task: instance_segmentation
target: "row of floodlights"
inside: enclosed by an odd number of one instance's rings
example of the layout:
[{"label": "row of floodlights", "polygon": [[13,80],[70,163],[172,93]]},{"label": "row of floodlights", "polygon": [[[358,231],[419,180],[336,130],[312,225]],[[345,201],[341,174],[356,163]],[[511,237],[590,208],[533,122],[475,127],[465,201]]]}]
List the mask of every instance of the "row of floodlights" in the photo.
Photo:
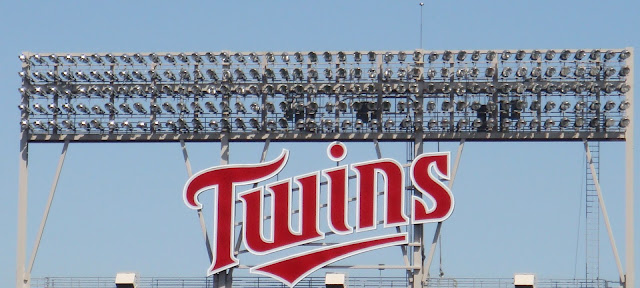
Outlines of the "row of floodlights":
[{"label": "row of floodlights", "polygon": [[[306,73],[300,68],[295,68],[291,70],[284,68],[279,69],[279,79],[273,69],[268,68],[262,73],[254,68],[249,70],[250,77],[240,68],[233,70],[223,69],[220,76],[214,69],[207,69],[204,74],[200,69],[194,69],[191,74],[187,69],[183,68],[175,73],[171,70],[160,71],[153,69],[145,72],[137,70],[131,71],[124,70],[117,72],[110,70],[101,72],[97,70],[87,72],[79,71],[62,71],[58,73],[54,71],[41,72],[35,70],[30,77],[25,71],[18,72],[21,77],[31,82],[41,81],[48,82],[144,82],[152,81],[157,82],[169,81],[174,82],[179,81],[183,82],[196,81],[202,82],[211,81],[217,82],[248,81],[278,80],[287,81],[321,81],[317,69],[309,68]],[[357,67],[349,69],[338,68],[334,71],[329,68],[324,69],[323,74],[325,80],[341,79],[346,80],[359,80],[364,78],[386,80],[397,79],[428,79],[456,77],[462,79],[483,77],[492,78],[496,76],[504,78],[508,78],[514,75],[519,78],[562,77],[574,77],[578,78],[603,76],[607,78],[628,76],[631,71],[628,66],[624,66],[617,70],[613,67],[605,67],[594,65],[590,67],[579,66],[574,69],[564,66],[558,69],[552,66],[546,67],[543,74],[542,67],[534,67],[530,69],[524,66],[514,69],[510,67],[504,67],[499,74],[495,67],[487,67],[481,75],[479,67],[453,69],[448,67],[443,67],[439,69],[431,68],[427,69],[424,75],[421,69],[416,67],[408,69],[399,68],[394,72],[392,68],[383,69],[381,75],[378,69],[369,68],[365,76],[363,69]]]},{"label": "row of floodlights", "polygon": [[[528,107],[530,111],[536,112],[538,111],[551,112],[555,110],[561,112],[568,112],[573,107],[573,112],[580,113],[586,110],[592,113],[599,111],[609,112],[617,107],[619,112],[627,110],[630,106],[630,102],[624,100],[618,104],[611,100],[606,101],[603,105],[597,100],[588,103],[581,100],[572,105],[569,101],[561,101],[558,106],[554,101],[548,101],[544,104],[537,100],[533,100],[530,106],[526,101],[519,99],[509,100],[501,100],[497,102],[489,101],[485,104],[475,101],[470,102],[464,101],[451,101],[447,99],[440,102],[440,108],[442,112],[465,111],[469,108],[473,111],[525,111]],[[193,110],[193,114],[204,114],[205,110],[199,102],[192,102],[188,105],[182,101],[174,105],[168,102],[162,104],[152,103],[148,106],[138,102],[131,105],[125,102],[118,105],[109,102],[104,104],[104,109],[98,105],[89,106],[81,103],[74,106],[68,102],[59,106],[53,103],[47,105],[33,104],[32,109],[23,104],[19,105],[19,109],[24,113],[33,114],[33,110],[42,114],[75,114],[79,112],[87,115],[92,114],[102,115],[109,114],[119,114],[117,107],[124,113],[132,115],[136,112],[145,115],[150,113],[156,115],[165,112],[171,114],[190,114]],[[378,106],[376,102],[364,101],[354,101],[350,105],[343,101],[327,102],[324,106],[324,110],[328,113],[338,112],[346,113],[350,106],[352,110],[362,113],[378,111]],[[278,106],[283,113],[314,114],[319,111],[319,104],[313,101],[306,104],[301,101],[281,101]],[[220,111],[212,101],[208,101],[203,104],[208,113],[221,113],[227,115],[233,113],[230,103],[222,100],[219,105]],[[419,101],[396,101],[396,112],[402,113],[412,108],[415,112],[423,112],[425,109]],[[249,105],[252,114],[261,112],[276,113],[275,105],[271,102],[266,102],[263,106],[255,102]],[[245,114],[248,112],[243,102],[238,101],[233,105],[237,113]],[[438,112],[436,101],[428,101],[425,106],[427,112]],[[392,107],[392,102],[384,100],[381,104],[381,110],[388,113]]]},{"label": "row of floodlights", "polygon": [[[63,56],[52,54],[45,56],[35,54],[29,57],[21,54],[20,59],[24,62],[30,61],[34,64],[60,64],[64,62],[75,65],[79,62],[87,64],[93,63],[100,64],[116,64],[120,63],[129,64],[147,64],[147,59],[156,64],[168,63],[172,64],[183,63],[190,63],[203,64],[205,59],[210,63],[230,63],[234,61],[241,63],[262,63],[262,56],[266,62],[272,63],[276,62],[277,55],[271,52],[263,53],[247,53],[249,54],[224,52],[216,53],[208,52],[206,53],[193,53],[189,55],[184,53],[160,55],[156,53],[144,54],[139,53],[131,54],[123,54],[118,57],[110,53],[104,54],[97,54],[75,56],[70,54]],[[533,61],[544,60],[550,61],[555,59],[557,54],[559,60],[583,60],[588,55],[588,59],[594,61],[617,59],[624,60],[630,57],[631,53],[627,50],[617,52],[610,50],[603,52],[597,48],[588,53],[581,49],[574,53],[569,50],[563,50],[558,53],[554,50],[548,50],[544,53],[539,50],[528,52],[519,49],[515,53],[509,50],[505,50],[499,54],[495,51],[481,52],[477,50],[472,52],[462,51],[455,53],[451,51],[437,52],[430,52],[427,57],[432,62],[440,59],[445,62],[456,61],[466,61],[468,54],[472,61],[481,61],[483,53],[485,60],[490,62],[495,60],[508,61],[514,56],[515,60],[523,60],[527,58]],[[282,52],[279,56],[281,63],[288,63],[294,61],[300,63],[305,62],[305,58],[312,63],[318,62],[321,57],[326,62],[334,62],[334,57],[339,62],[347,62],[350,54],[354,62],[366,61],[375,62],[379,52],[384,63],[393,62],[395,57],[399,63],[407,60],[408,52],[380,52],[371,51],[364,53],[358,51],[345,53],[341,51],[336,53],[326,52],[320,54],[315,52],[304,53],[296,52],[291,55],[287,52]],[[410,54],[414,62],[424,62],[422,51],[417,50]]]},{"label": "row of floodlights", "polygon": [[[305,86],[300,84],[292,85],[282,84],[278,85],[266,84],[261,89],[256,85],[240,85],[232,86],[224,84],[217,87],[207,85],[203,86],[195,85],[190,86],[176,85],[149,86],[143,85],[123,85],[115,87],[111,86],[79,86],[68,89],[60,89],[55,86],[44,87],[38,86],[32,89],[19,88],[20,94],[27,96],[35,95],[44,96],[63,96],[67,97],[82,96],[95,96],[99,97],[122,96],[128,97],[139,96],[144,97],[150,95],[157,96],[162,94],[170,96],[193,95],[197,96],[212,95],[229,95],[233,94],[245,96],[250,95],[273,95],[277,94],[288,95],[296,95],[335,94],[339,95],[352,94],[358,95],[363,94],[379,94],[375,84],[367,84],[363,85],[355,84],[350,85],[340,84],[333,85],[325,84],[318,86],[311,84]],[[543,82],[526,84],[522,83],[500,83],[497,87],[491,83],[459,83],[455,84],[445,83],[429,83],[423,87],[422,93],[431,94],[441,93],[446,94],[454,93],[461,96],[469,92],[473,94],[486,93],[491,94],[498,92],[506,94],[511,92],[522,94],[528,91],[534,93],[544,92],[550,94],[557,92],[564,94],[572,92],[579,94],[586,92],[594,94],[602,91],[608,94],[616,92],[627,93],[631,87],[625,83],[606,83],[602,86],[595,82],[576,82],[572,84],[564,83]],[[403,94],[407,93],[418,94],[420,90],[419,84],[385,84],[381,86],[383,94]]]},{"label": "row of floodlights", "polygon": [[[178,131],[195,132],[205,131],[204,123],[198,118],[191,119],[191,126],[183,117],[176,120],[169,120],[164,123],[158,120],[149,122],[143,121],[136,122],[127,121],[119,122],[112,120],[104,124],[98,119],[79,121],[76,126],[72,120],[64,120],[59,124],[56,120],[45,121],[37,120],[30,124],[26,119],[21,121],[21,129],[33,131],[37,129],[41,131],[47,131],[55,129],[59,131],[70,131],[74,132],[78,129],[88,131],[94,130],[103,131],[107,130],[112,132],[119,130],[131,131],[135,128],[145,131],[162,131],[163,127],[174,132]],[[493,118],[485,119],[477,118],[470,122],[467,118],[458,119],[454,127],[448,118],[442,118],[439,123],[436,119],[430,119],[425,127],[430,130],[442,129],[447,130],[454,128],[457,131],[472,129],[483,131],[494,131],[499,123],[501,129],[506,130],[514,128],[518,130],[529,129],[534,131],[538,129],[550,130],[556,127],[563,129],[581,129],[587,124],[585,118],[577,116],[573,122],[568,117],[563,117],[556,124],[556,120],[549,118],[542,122],[537,118],[533,118],[527,125],[527,121],[523,119],[513,120],[505,118],[500,121]],[[367,123],[359,119],[353,122],[349,120],[336,121],[329,119],[324,119],[317,122],[314,118],[300,119],[295,122],[294,126],[290,128],[290,121],[285,118],[281,118],[277,121],[270,119],[266,122],[266,130],[275,131],[279,128],[284,130],[295,129],[302,131],[318,131],[321,127],[326,132],[355,129],[357,131],[366,130],[366,126],[373,131],[383,128],[388,131],[397,128],[401,130],[424,129],[422,121],[413,121],[408,116],[396,126],[395,120],[389,119],[380,124],[376,118]],[[218,121],[212,120],[208,123],[211,130],[228,132],[233,129],[230,119],[223,118]],[[236,118],[234,122],[236,128],[245,132],[249,128],[243,118]],[[262,128],[260,122],[257,118],[251,118],[248,122],[252,130],[260,131]],[[600,120],[597,116],[588,120],[588,128],[595,129],[600,127]],[[630,123],[629,117],[623,117],[617,123],[618,128],[626,128]],[[610,128],[617,124],[614,118],[606,118],[603,124],[605,128]]]}]

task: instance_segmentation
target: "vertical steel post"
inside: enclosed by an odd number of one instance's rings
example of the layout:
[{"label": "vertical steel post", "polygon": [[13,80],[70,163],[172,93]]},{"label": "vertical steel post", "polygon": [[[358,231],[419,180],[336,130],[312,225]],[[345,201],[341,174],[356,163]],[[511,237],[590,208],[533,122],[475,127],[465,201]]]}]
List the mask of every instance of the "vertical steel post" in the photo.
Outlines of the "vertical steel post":
[{"label": "vertical steel post", "polygon": [[[232,279],[231,274],[227,271],[223,271],[214,275],[214,282],[216,283],[216,287],[221,288],[232,288]],[[225,165],[229,164],[229,137],[228,133],[221,133],[221,159],[220,164]]]},{"label": "vertical steel post", "polygon": [[[22,127],[20,142],[19,165],[17,216],[17,232],[16,255],[16,288],[28,287],[29,279],[26,279],[25,271],[26,253],[27,229],[28,184],[28,148],[30,132],[27,127]],[[22,96],[21,104],[29,108],[29,97],[25,92]],[[29,67],[26,61],[22,63],[22,71],[29,75]],[[29,115],[27,110],[22,111],[22,120],[29,120]],[[30,84],[27,80],[23,80],[23,87],[29,90]],[[29,55],[25,55],[28,59]]]},{"label": "vertical steel post", "polygon": [[24,288],[28,283],[29,279],[25,279],[26,244],[27,238],[27,217],[28,195],[28,140],[29,134],[26,128],[21,134],[19,168],[18,199],[17,232],[16,255],[16,288]]},{"label": "vertical steel post", "polygon": [[625,207],[626,220],[625,223],[625,255],[626,253],[625,261],[626,267],[625,288],[635,287],[635,275],[634,228],[634,191],[633,187],[634,169],[634,152],[633,139],[634,121],[633,115],[634,109],[634,105],[633,101],[634,93],[634,87],[633,83],[634,77],[634,57],[633,48],[630,47],[626,49],[631,52],[628,62],[631,69],[628,78],[630,89],[627,93],[626,99],[630,104],[626,113],[630,120],[630,122],[626,129],[625,136],[625,146],[626,172],[625,176],[626,180]]},{"label": "vertical steel post", "polygon": [[220,164],[223,165],[227,165],[229,162],[229,135],[226,133],[222,133],[221,140],[221,160]]},{"label": "vertical steel post", "polygon": [[[423,224],[413,224],[413,237],[412,241],[413,253],[413,261],[412,266],[421,268],[412,270],[412,287],[417,288],[422,287],[422,281],[424,272],[425,273],[423,264],[424,260],[424,244],[423,237],[424,235]],[[423,134],[421,130],[420,132],[416,132],[415,138],[414,155],[418,155],[422,154],[424,149],[423,144]],[[414,195],[421,197],[420,193],[415,189]]]}]

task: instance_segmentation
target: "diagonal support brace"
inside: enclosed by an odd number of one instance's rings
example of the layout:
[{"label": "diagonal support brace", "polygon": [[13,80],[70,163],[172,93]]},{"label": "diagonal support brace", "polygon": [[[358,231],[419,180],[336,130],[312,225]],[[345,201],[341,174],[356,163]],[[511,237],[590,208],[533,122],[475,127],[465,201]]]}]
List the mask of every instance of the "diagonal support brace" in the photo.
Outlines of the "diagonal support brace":
[{"label": "diagonal support brace", "polygon": [[28,267],[26,271],[26,279],[29,280],[37,254],[39,247],[44,231],[48,217],[52,204],[55,194],[59,178],[61,173],[68,148],[69,144],[69,140],[66,140],[64,143],[57,167],[56,171],[50,191],[48,199],[43,215],[37,236],[35,241],[30,260]]},{"label": "diagonal support brace", "polygon": [[584,140],[584,144],[587,160],[588,165],[589,163],[590,170],[595,186],[597,193],[598,199],[607,230],[609,238],[618,270],[620,279],[620,283],[624,283],[625,280],[623,271],[622,266],[613,234],[605,204],[598,178],[596,172],[595,167],[588,144],[587,140]]},{"label": "diagonal support brace", "polygon": [[[213,254],[211,246],[210,241],[203,216],[202,209],[198,209],[197,212],[202,232],[205,240],[205,244],[209,259],[210,262],[213,261]],[[188,176],[189,178],[193,175],[191,166],[189,158],[184,140],[180,140],[181,149],[182,151]]]},{"label": "diagonal support brace", "polygon": [[[442,224],[442,222],[438,222],[437,225],[427,259],[425,263],[425,272],[423,277],[422,282],[425,283],[429,277],[429,273],[431,264],[433,259],[436,248],[437,242],[439,241]],[[465,141],[464,139],[461,139],[457,152],[453,167],[452,174],[448,183],[448,188],[451,189],[454,183],[455,178],[463,150]]]}]

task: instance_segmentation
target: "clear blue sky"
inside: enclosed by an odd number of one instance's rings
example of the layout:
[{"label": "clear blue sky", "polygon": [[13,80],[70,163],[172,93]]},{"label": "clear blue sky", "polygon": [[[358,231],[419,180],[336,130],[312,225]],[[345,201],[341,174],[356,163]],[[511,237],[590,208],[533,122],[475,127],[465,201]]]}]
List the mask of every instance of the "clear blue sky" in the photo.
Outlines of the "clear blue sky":
[{"label": "clear blue sky", "polygon": [[[20,52],[124,52],[352,50],[411,50],[419,47],[419,1],[189,1],[185,3],[162,1],[1,1],[0,6],[0,113],[1,193],[0,208],[0,287],[13,287],[15,280],[16,217],[19,131],[19,59]],[[181,189],[187,177],[178,144],[71,144],[58,190],[33,273],[34,277],[53,276],[114,276],[117,271],[138,270],[142,276],[204,276],[208,263],[195,213],[182,204]],[[584,227],[579,227],[584,171],[582,143],[466,143],[455,185],[456,210],[443,227],[442,267],[448,277],[511,277],[516,272],[532,272],[542,277],[568,278],[584,276]],[[611,48],[640,47],[639,4],[634,1],[476,1],[434,1],[425,1],[423,43],[424,49],[482,49]],[[623,265],[624,255],[624,143],[603,143],[601,147],[601,181]],[[29,254],[40,221],[62,144],[35,144],[30,146],[29,217]],[[271,144],[270,160],[284,148],[292,149],[292,160],[287,169],[288,176],[327,168],[331,163],[324,155],[325,143],[299,145]],[[219,163],[218,143],[188,144],[194,172]],[[238,163],[258,162],[262,146],[258,144],[232,145],[231,162]],[[601,277],[615,281],[617,273],[603,224],[601,244]],[[372,143],[349,144],[349,163],[375,157]],[[403,160],[405,144],[387,143],[382,146],[383,155]],[[401,262],[399,251],[384,251],[395,264]],[[440,149],[455,152],[458,143],[443,143]],[[368,254],[359,258],[371,264],[382,260]],[[427,143],[425,151],[437,150],[436,143]],[[428,240],[434,225],[427,228]],[[639,281],[640,262],[635,277]]]}]

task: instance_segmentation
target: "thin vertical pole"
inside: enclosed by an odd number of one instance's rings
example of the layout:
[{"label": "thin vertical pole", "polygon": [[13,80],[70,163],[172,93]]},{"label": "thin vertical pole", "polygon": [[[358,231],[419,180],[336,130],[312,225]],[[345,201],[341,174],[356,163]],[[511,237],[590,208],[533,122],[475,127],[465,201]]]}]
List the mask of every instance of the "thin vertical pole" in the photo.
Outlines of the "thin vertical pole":
[{"label": "thin vertical pole", "polygon": [[420,7],[420,33],[419,37],[420,41],[419,46],[421,50],[423,47],[423,38],[422,40],[423,34],[423,9],[424,3],[422,2],[419,3]]},{"label": "thin vertical pole", "polygon": [[630,89],[627,93],[626,99],[630,104],[626,112],[627,116],[631,120],[626,129],[625,136],[626,175],[625,210],[626,221],[625,222],[625,249],[626,255],[625,263],[626,267],[625,288],[635,287],[635,268],[634,227],[634,192],[633,188],[634,180],[634,150],[633,140],[634,120],[633,116],[634,112],[633,98],[634,96],[634,84],[633,86],[634,72],[633,66],[634,58],[633,47],[626,48],[632,53],[627,62],[631,68],[628,78]]}]

